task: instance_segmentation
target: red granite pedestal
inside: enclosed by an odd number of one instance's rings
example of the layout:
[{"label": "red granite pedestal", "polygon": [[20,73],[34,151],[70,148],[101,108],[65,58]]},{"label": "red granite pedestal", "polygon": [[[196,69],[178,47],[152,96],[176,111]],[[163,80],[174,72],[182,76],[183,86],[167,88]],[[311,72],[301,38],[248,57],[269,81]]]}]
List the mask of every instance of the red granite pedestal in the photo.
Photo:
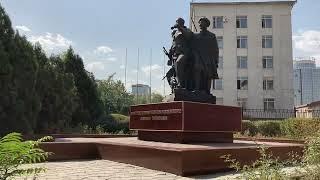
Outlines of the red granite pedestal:
[{"label": "red granite pedestal", "polygon": [[162,142],[181,143],[212,142],[218,142],[229,143],[233,141],[233,133],[241,130],[241,109],[238,107],[225,106],[201,103],[180,101],[182,102],[171,102],[167,103],[151,104],[132,106],[130,110],[130,129],[134,130],[138,130],[138,139],[142,140]]}]

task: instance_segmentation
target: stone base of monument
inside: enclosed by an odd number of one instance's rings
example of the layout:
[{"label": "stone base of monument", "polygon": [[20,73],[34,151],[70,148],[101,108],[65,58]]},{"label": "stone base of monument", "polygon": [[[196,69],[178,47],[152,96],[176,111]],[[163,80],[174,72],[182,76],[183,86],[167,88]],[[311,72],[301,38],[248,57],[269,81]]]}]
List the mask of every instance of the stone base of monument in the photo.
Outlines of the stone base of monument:
[{"label": "stone base of monument", "polygon": [[147,131],[139,130],[138,133],[138,138],[139,140],[152,141],[160,142],[177,143],[189,144],[194,143],[204,143],[208,142],[227,143],[232,143],[233,141],[233,133],[225,132],[195,132],[173,131]]},{"label": "stone base of monument", "polygon": [[214,96],[211,94],[207,94],[206,92],[200,91],[190,91],[186,89],[181,88],[179,89],[174,89],[174,92],[171,94],[165,97],[163,101],[165,102],[182,101],[186,101],[203,103],[216,104],[216,96]]},{"label": "stone base of monument", "polygon": [[274,157],[278,157],[281,160],[285,160],[291,157],[289,153],[296,153],[302,155],[304,145],[297,142],[288,143],[288,141],[280,142],[269,142],[257,140],[256,141],[244,140],[239,140],[235,139],[233,143],[196,143],[190,144],[168,143],[148,141],[142,141],[134,137],[104,138],[103,136],[100,138],[85,138],[81,137],[67,138],[57,138],[56,142],[42,143],[41,146],[45,151],[53,152],[53,155],[49,157],[49,161],[84,159],[102,159],[125,163],[184,176],[212,173],[230,170],[224,160],[221,156],[226,155],[231,155],[231,158],[235,158],[243,165],[249,165],[260,157],[258,150],[258,146],[262,144],[269,149],[267,151],[272,153]]},{"label": "stone base of monument", "polygon": [[213,142],[229,143],[233,141],[233,132],[241,131],[241,110],[239,107],[223,106],[211,104],[180,101],[182,102],[174,102],[154,104],[139,105],[131,107],[130,118],[130,129],[138,130],[138,139],[141,140],[161,142],[182,143]]}]

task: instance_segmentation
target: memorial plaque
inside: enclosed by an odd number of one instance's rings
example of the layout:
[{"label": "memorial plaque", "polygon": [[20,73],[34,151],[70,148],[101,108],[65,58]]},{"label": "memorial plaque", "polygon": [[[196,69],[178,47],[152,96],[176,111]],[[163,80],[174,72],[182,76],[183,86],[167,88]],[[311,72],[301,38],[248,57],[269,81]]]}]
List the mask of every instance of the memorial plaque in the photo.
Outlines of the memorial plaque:
[{"label": "memorial plaque", "polygon": [[132,106],[130,110],[130,129],[134,130],[138,130],[138,138],[142,140],[179,143],[202,142],[232,142],[234,132],[241,131],[241,109],[237,107],[224,106],[211,104],[180,101],[182,102],[171,102],[167,103],[151,104]]}]

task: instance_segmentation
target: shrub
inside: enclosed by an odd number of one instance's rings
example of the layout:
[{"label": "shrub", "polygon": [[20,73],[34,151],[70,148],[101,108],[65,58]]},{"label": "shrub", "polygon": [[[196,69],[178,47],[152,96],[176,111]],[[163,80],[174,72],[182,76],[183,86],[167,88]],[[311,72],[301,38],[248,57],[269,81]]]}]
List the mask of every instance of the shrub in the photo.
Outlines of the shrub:
[{"label": "shrub", "polygon": [[3,180],[17,176],[27,175],[34,174],[44,171],[46,169],[40,168],[20,168],[19,166],[23,164],[30,163],[35,163],[40,162],[46,160],[49,154],[48,152],[44,152],[43,150],[39,148],[39,143],[45,141],[51,140],[53,137],[45,137],[40,139],[36,141],[22,141],[22,135],[18,133],[11,133],[0,139],[0,179]]},{"label": "shrub", "polygon": [[283,163],[279,162],[278,158],[273,157],[271,154],[267,153],[267,148],[263,146],[259,146],[258,149],[259,155],[260,153],[260,158],[258,159],[250,165],[247,165],[241,166],[240,162],[235,159],[231,159],[231,156],[229,155],[222,156],[221,158],[223,158],[225,162],[229,164],[229,168],[235,169],[238,173],[239,170],[241,173],[239,179],[244,179],[253,180],[257,179],[262,180],[267,180],[272,179],[277,180],[288,179],[282,169],[285,165]]},{"label": "shrub", "polygon": [[304,154],[304,162],[308,164],[309,165],[319,164],[320,166],[320,133],[316,133],[318,134],[312,137],[308,138],[305,149]]},{"label": "shrub", "polygon": [[282,134],[281,131],[281,122],[279,121],[258,121],[260,122],[255,122],[256,125],[260,134],[264,136],[274,137],[276,136],[280,136]]},{"label": "shrub", "polygon": [[258,131],[258,129],[252,121],[251,121],[246,120],[242,121],[242,129],[241,134],[244,135],[254,136],[257,135]]},{"label": "shrub", "polygon": [[281,124],[281,130],[283,134],[289,137],[296,138],[304,138],[308,137],[313,136],[319,131],[320,125],[320,120],[316,119],[285,119]]},{"label": "shrub", "polygon": [[318,131],[313,137],[309,137],[306,142],[306,145],[304,151],[303,161],[302,168],[303,166],[303,171],[299,173],[303,175],[303,179],[320,179],[319,176],[320,178],[320,134]]},{"label": "shrub", "polygon": [[129,133],[129,117],[124,115],[118,114],[112,114],[108,116],[103,120],[104,121],[100,123],[102,128],[104,128],[107,132],[114,133],[120,133],[120,132],[125,134]]}]

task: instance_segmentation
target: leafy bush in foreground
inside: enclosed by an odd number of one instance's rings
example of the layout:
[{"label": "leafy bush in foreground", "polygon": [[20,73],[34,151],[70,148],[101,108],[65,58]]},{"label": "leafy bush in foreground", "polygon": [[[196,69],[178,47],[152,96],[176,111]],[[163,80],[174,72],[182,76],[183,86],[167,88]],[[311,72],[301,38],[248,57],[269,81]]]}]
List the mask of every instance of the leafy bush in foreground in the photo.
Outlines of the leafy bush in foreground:
[{"label": "leafy bush in foreground", "polygon": [[287,179],[285,173],[281,170],[284,166],[284,164],[280,162],[279,161],[278,159],[267,153],[267,148],[263,146],[259,146],[258,149],[259,155],[260,153],[260,158],[258,159],[250,165],[247,165],[241,166],[240,162],[239,162],[235,159],[231,159],[231,156],[229,155],[222,156],[221,158],[223,158],[226,163],[230,164],[229,167],[234,169],[238,172],[241,172],[240,179],[253,180],[283,180]]},{"label": "leafy bush in foreground", "polygon": [[46,160],[50,153],[46,152],[39,148],[39,143],[42,142],[47,141],[52,139],[52,137],[45,137],[40,139],[36,141],[22,141],[22,135],[19,133],[10,133],[0,139],[0,179],[3,180],[17,176],[27,175],[34,174],[44,171],[46,169],[40,168],[20,168],[19,166],[23,164],[34,163],[41,162]]},{"label": "leafy bush in foreground", "polygon": [[[272,157],[272,155],[266,151],[268,149],[262,145],[258,149],[260,156],[260,158],[251,164],[242,166],[238,160],[232,159],[230,155],[226,155],[221,157],[225,162],[229,164],[229,167],[235,169],[236,171],[241,173],[239,179],[258,180],[278,180],[287,179],[316,180],[320,180],[320,131],[314,135],[307,140],[305,145],[304,152],[302,157],[291,153],[289,160],[284,162],[280,162],[277,157]],[[287,166],[295,167],[295,171],[291,172],[286,172],[284,168]]]}]

